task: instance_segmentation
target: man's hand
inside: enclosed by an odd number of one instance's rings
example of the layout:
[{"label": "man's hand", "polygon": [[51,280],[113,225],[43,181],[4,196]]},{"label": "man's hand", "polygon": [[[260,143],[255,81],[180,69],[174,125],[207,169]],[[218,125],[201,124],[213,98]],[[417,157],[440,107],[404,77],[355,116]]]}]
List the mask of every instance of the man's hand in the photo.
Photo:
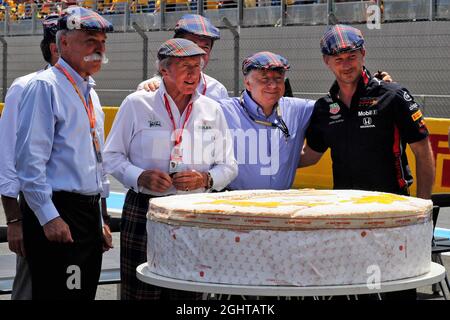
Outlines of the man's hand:
[{"label": "man's hand", "polygon": [[145,90],[148,92],[152,92],[156,91],[160,87],[161,79],[161,78],[155,76],[155,77],[152,78],[142,82],[143,83],[140,83],[137,89],[138,91],[141,90]]},{"label": "man's hand", "polygon": [[7,233],[8,244],[11,251],[21,256],[25,256],[25,252],[23,238],[22,222],[20,220],[22,217],[17,199],[16,197],[12,197],[1,195],[2,202],[7,221],[12,221],[16,220],[18,222],[15,222],[8,224]]},{"label": "man's hand", "polygon": [[298,164],[298,168],[300,168],[310,166],[316,164],[321,158],[323,154],[312,149],[305,143],[301,152],[300,160]]},{"label": "man's hand", "polygon": [[177,173],[173,176],[173,183],[174,187],[178,190],[187,191],[196,190],[194,189],[204,188],[206,185],[207,177],[205,177],[206,174],[193,170],[191,171],[184,171]]},{"label": "man's hand", "polygon": [[392,78],[387,72],[383,71],[378,71],[378,72],[374,74],[374,77],[384,81],[387,82],[393,82],[393,80]]},{"label": "man's hand", "polygon": [[49,241],[63,243],[72,243],[74,242],[71,236],[71,233],[68,225],[64,221],[61,217],[58,217],[46,223],[43,227],[45,235]]},{"label": "man's hand", "polygon": [[19,222],[12,223],[8,225],[7,230],[7,236],[9,248],[12,252],[16,253],[17,255],[25,257],[25,249],[24,245],[23,236],[22,224],[19,220]]},{"label": "man's hand", "polygon": [[138,179],[138,185],[143,187],[151,191],[156,192],[162,193],[168,190],[172,185],[172,179],[168,174],[158,170],[147,170],[142,172]]},{"label": "man's hand", "polygon": [[104,224],[102,229],[103,231],[103,252],[105,252],[113,248],[112,238],[112,234],[108,225]]}]

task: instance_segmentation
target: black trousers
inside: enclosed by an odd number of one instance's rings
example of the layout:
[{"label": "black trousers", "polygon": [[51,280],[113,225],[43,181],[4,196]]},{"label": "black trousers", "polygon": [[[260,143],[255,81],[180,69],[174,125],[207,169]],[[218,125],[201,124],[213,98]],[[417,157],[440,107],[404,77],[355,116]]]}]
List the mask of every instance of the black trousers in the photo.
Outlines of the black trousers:
[{"label": "black trousers", "polygon": [[99,196],[87,196],[66,192],[53,192],[52,200],[61,217],[68,224],[74,242],[69,244],[51,242],[46,238],[43,229],[35,215],[26,203],[23,197],[20,205],[23,216],[23,228],[25,249],[30,268],[32,280],[32,298],[40,300],[94,300],[101,270],[102,254],[102,238],[101,216],[99,202]]}]

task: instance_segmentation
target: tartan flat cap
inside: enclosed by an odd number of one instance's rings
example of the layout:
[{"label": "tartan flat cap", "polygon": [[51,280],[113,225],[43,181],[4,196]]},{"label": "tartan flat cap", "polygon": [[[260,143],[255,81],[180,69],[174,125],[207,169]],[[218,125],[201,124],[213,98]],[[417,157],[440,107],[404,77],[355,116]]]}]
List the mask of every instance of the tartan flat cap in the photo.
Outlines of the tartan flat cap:
[{"label": "tartan flat cap", "polygon": [[58,28],[57,23],[58,25],[58,19],[61,17],[57,14],[49,14],[42,20],[43,30],[44,39],[53,40],[54,42]]},{"label": "tartan flat cap", "polygon": [[71,6],[64,10],[58,22],[58,30],[86,30],[90,31],[111,32],[113,31],[113,25],[108,21],[97,13],[89,9],[77,6]]},{"label": "tartan flat cap", "polygon": [[243,61],[242,66],[242,71],[245,76],[253,69],[278,69],[289,70],[290,66],[288,60],[282,56],[268,51],[262,51],[264,52],[259,52],[252,55],[248,57]]},{"label": "tartan flat cap", "polygon": [[167,57],[187,57],[200,55],[204,55],[207,53],[199,47],[193,42],[189,40],[181,38],[174,38],[169,40],[168,40],[162,44],[158,51],[158,59],[161,60]]},{"label": "tartan flat cap", "polygon": [[344,52],[348,52],[357,50],[363,47],[364,43],[364,39],[362,35],[361,31],[353,27],[346,25],[334,25],[327,29],[322,38],[320,42],[321,52],[325,55],[335,55]]},{"label": "tartan flat cap", "polygon": [[174,30],[176,35],[184,33],[188,33],[203,37],[209,38],[213,40],[220,39],[220,33],[219,29],[212,24],[210,20],[200,15],[194,14],[184,14],[178,21],[176,25]]}]

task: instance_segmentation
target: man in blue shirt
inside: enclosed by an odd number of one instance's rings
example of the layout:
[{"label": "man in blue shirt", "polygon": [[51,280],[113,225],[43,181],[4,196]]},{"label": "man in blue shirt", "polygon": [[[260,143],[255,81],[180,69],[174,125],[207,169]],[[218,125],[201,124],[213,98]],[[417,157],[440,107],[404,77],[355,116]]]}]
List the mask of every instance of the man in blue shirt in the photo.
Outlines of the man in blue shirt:
[{"label": "man in blue shirt", "polygon": [[104,117],[98,97],[93,89],[95,82],[90,76],[99,71],[104,60],[106,33],[114,29],[109,22],[91,10],[74,6],[67,8],[59,20],[56,41],[60,58],[54,66],[39,74],[29,82],[23,93],[19,108],[16,154],[16,167],[21,189],[26,201],[20,202],[23,219],[23,229],[25,248],[32,275],[32,299],[94,299],[101,268],[103,242],[99,201],[101,194],[105,195],[108,191],[107,179],[102,166],[103,124]]},{"label": "man in blue shirt", "polygon": [[311,115],[315,101],[304,99],[283,97],[285,90],[285,73],[290,67],[286,58],[271,52],[261,52],[251,55],[243,61],[242,69],[244,76],[245,91],[238,97],[220,101],[229,127],[234,138],[234,151],[239,166],[238,177],[227,187],[232,190],[259,189],[289,189],[293,183],[303,144],[305,131]]}]

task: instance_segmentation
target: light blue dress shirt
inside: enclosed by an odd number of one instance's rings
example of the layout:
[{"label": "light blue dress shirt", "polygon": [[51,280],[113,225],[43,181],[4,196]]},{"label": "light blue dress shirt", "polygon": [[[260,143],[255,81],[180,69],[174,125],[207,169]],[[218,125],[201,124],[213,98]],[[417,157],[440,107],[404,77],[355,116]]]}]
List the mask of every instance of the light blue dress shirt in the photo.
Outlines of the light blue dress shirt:
[{"label": "light blue dress shirt", "polygon": [[24,89],[28,82],[43,70],[38,71],[15,79],[11,86],[8,90],[5,99],[5,103],[0,120],[0,135],[2,143],[2,151],[0,154],[0,194],[6,196],[13,198],[17,198],[20,190],[20,186],[15,167],[15,152],[18,110],[18,106]]},{"label": "light blue dress shirt", "polygon": [[[51,199],[52,191],[65,191],[88,195],[107,193],[108,183],[101,164],[97,162],[94,150],[88,117],[84,106],[72,85],[63,73],[53,67],[33,77],[25,88],[19,106],[18,126],[16,148],[16,169],[22,191],[29,206],[34,212],[42,225],[59,216],[58,212]],[[95,109],[96,121],[95,129],[103,149],[104,133],[104,115],[97,95],[92,88],[95,84],[92,78],[84,79],[61,58],[57,61],[73,78],[79,89],[86,98],[90,95]]]},{"label": "light blue dress shirt", "polygon": [[234,141],[234,152],[238,165],[238,176],[227,186],[233,190],[264,189],[289,189],[293,183],[303,144],[305,131],[309,122],[313,109],[315,101],[296,98],[282,97],[279,101],[281,116],[289,130],[290,137],[286,139],[284,135],[280,129],[259,124],[252,120],[249,114],[255,119],[274,123],[278,117],[275,109],[269,117],[265,116],[261,107],[253,100],[246,90],[243,95],[243,103],[247,111],[243,108],[238,97],[219,101],[221,105]]}]

